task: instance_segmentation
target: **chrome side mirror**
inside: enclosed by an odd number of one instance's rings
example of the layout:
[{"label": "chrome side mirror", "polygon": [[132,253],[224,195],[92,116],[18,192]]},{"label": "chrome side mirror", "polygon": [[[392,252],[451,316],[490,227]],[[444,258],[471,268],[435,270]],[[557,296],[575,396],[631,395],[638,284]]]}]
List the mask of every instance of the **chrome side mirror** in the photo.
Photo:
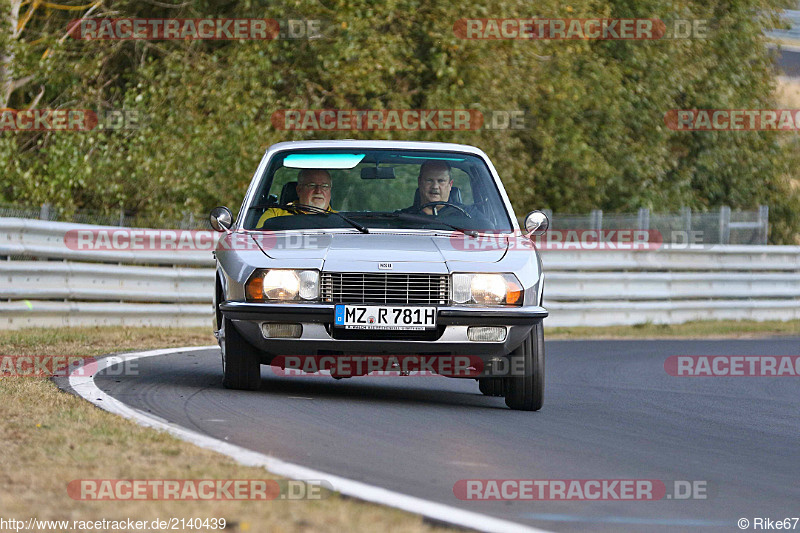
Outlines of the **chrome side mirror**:
[{"label": "chrome side mirror", "polygon": [[226,207],[216,207],[210,212],[209,219],[209,223],[214,230],[220,232],[225,232],[229,230],[232,225],[233,218],[230,210]]},{"label": "chrome side mirror", "polygon": [[528,237],[535,235],[543,235],[549,228],[550,221],[544,212],[538,210],[534,210],[525,217],[524,226]]}]

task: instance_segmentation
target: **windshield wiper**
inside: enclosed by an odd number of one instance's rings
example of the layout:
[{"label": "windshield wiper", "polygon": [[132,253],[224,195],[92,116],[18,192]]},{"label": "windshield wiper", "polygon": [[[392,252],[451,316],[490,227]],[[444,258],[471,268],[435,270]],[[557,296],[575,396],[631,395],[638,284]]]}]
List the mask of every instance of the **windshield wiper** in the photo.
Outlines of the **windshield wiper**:
[{"label": "windshield wiper", "polygon": [[398,213],[367,213],[358,215],[370,218],[395,218],[429,224],[430,223],[434,223],[443,225],[469,236],[477,238],[479,235],[477,231],[465,229],[443,221],[425,216],[409,213]]},{"label": "windshield wiper", "polygon": [[309,211],[314,214],[335,215],[339,217],[356,229],[363,233],[370,233],[368,228],[338,212],[325,210],[317,207],[300,204],[285,204],[275,203],[261,206],[252,206],[251,209],[258,208],[277,208],[289,211]]}]

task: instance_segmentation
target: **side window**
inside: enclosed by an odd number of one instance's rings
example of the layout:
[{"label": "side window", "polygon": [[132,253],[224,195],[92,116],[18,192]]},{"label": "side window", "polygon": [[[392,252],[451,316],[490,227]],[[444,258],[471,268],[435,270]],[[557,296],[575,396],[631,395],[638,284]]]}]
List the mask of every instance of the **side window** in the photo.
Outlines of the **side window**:
[{"label": "side window", "polygon": [[451,171],[451,176],[453,180],[453,187],[457,187],[460,189],[462,197],[462,204],[471,205],[474,203],[470,178],[468,174],[461,169],[453,168]]},{"label": "side window", "polygon": [[269,201],[269,194],[274,195],[279,199],[282,188],[287,182],[296,180],[297,169],[282,167],[274,173],[272,181],[268,191],[266,186],[267,180],[263,180],[258,191],[253,206],[246,215],[244,224],[246,228],[254,228],[257,222],[266,209],[265,207],[256,207],[266,205]]},{"label": "side window", "polygon": [[270,188],[270,193],[276,196],[280,199],[281,192],[284,185],[289,182],[297,180],[297,176],[298,170],[293,168],[282,167],[276,171],[274,175],[272,184]]},{"label": "side window", "polygon": [[480,216],[488,220],[492,227],[504,227],[508,225],[508,216],[506,212],[505,206],[499,196],[494,193],[491,175],[482,173],[479,169],[471,168],[472,175],[470,181],[474,186],[471,190],[473,199],[474,209]]},{"label": "side window", "polygon": [[333,210],[345,211],[350,210],[352,205],[358,205],[351,201],[351,197],[358,192],[357,182],[353,178],[353,170],[348,170],[335,169],[329,171],[332,180],[331,199],[330,204]]}]

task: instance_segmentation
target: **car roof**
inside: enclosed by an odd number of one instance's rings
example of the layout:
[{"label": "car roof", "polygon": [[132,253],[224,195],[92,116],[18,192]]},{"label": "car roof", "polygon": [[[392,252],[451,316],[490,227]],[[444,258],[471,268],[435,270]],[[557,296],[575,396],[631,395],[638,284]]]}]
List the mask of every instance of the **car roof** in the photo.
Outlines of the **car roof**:
[{"label": "car roof", "polygon": [[452,151],[470,153],[488,159],[483,151],[473,146],[462,144],[438,142],[385,140],[362,140],[347,139],[343,140],[320,140],[292,141],[277,143],[269,147],[267,153],[271,152],[292,149],[315,148],[342,148],[363,149],[367,148],[378,149],[399,149],[437,151]]}]

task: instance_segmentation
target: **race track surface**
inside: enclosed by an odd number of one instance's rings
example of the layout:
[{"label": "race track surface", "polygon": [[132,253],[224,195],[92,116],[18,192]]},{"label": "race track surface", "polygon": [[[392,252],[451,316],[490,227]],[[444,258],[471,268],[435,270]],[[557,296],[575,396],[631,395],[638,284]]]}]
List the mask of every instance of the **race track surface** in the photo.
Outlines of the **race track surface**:
[{"label": "race track surface", "polygon": [[[671,355],[800,355],[800,339],[777,338],[753,340],[617,341],[547,341],[547,388],[545,406],[538,414],[507,410],[502,398],[482,397],[475,381],[434,377],[360,377],[337,381],[327,377],[276,377],[269,367],[262,367],[262,387],[257,393],[222,389],[219,350],[151,357],[138,361],[138,376],[97,375],[97,386],[128,405],[206,435],[308,467],[404,493],[552,531],[737,531],[738,518],[768,517],[774,519],[800,516],[800,377],[673,377],[664,372],[664,360]],[[671,493],[674,480],[706,481],[707,499],[644,501],[461,501],[454,496],[453,485],[460,479],[662,479]]]},{"label": "race track surface", "polygon": [[784,75],[796,78],[800,77],[800,51],[794,50],[795,51],[782,50],[777,60],[778,66]]}]

